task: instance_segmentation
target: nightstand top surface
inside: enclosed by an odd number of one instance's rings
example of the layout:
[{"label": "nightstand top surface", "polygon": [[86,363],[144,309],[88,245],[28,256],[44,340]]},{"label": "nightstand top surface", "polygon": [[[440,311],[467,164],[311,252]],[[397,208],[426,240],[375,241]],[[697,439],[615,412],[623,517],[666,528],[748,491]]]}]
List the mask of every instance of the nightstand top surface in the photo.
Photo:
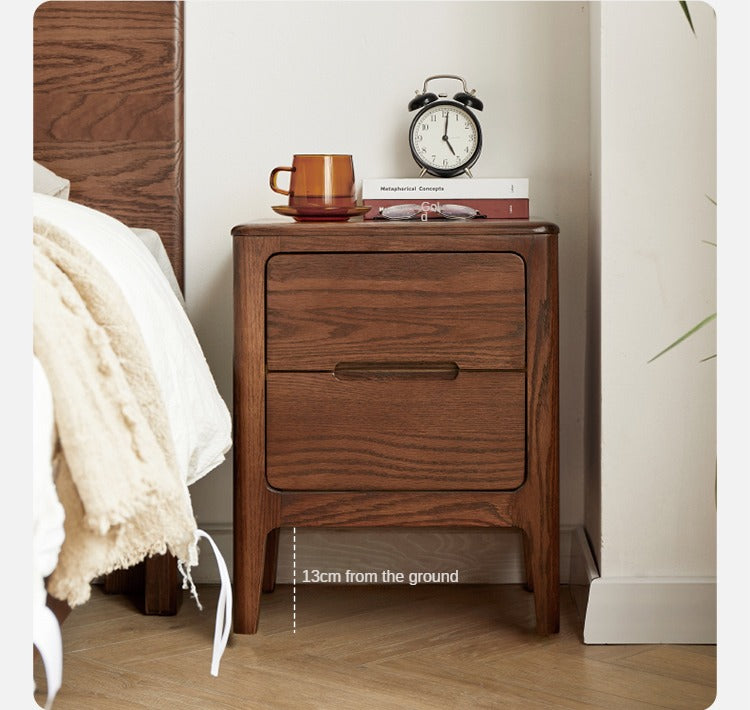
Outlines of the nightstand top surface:
[{"label": "nightstand top surface", "polygon": [[376,220],[337,222],[303,222],[257,221],[235,226],[231,232],[234,237],[262,237],[275,236],[292,237],[331,236],[343,231],[352,236],[389,238],[394,236],[403,237],[407,231],[410,236],[426,236],[433,237],[481,235],[503,236],[544,235],[558,234],[559,230],[558,226],[548,221],[534,220],[478,219],[472,220],[436,220],[423,221],[398,221]]}]

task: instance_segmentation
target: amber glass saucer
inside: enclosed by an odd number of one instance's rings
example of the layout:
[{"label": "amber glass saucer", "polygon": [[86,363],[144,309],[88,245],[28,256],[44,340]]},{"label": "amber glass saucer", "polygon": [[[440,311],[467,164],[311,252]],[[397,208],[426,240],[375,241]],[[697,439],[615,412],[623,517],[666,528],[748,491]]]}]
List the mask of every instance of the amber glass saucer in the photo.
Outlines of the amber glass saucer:
[{"label": "amber glass saucer", "polygon": [[347,207],[335,206],[326,207],[312,206],[308,207],[302,206],[294,206],[282,205],[280,206],[272,206],[272,209],[279,214],[292,217],[299,222],[322,221],[346,221],[352,217],[359,216],[366,214],[371,208],[370,206],[351,206]]}]

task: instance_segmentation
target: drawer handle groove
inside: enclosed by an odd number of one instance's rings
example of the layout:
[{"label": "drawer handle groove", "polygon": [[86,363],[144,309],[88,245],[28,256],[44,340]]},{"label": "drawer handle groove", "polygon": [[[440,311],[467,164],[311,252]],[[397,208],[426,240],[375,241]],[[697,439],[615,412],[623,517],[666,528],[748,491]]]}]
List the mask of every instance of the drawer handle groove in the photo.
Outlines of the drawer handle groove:
[{"label": "drawer handle groove", "polygon": [[459,373],[459,366],[454,362],[343,362],[336,365],[333,374],[340,381],[357,380],[426,379],[435,380],[455,380]]}]

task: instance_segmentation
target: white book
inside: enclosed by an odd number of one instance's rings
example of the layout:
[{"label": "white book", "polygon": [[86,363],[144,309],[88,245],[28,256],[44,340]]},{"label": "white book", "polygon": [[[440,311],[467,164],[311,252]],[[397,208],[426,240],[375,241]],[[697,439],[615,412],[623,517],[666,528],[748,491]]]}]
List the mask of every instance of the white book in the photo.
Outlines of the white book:
[{"label": "white book", "polygon": [[365,178],[362,182],[362,200],[402,199],[406,198],[425,199],[435,198],[466,199],[501,199],[506,198],[529,199],[529,178]]}]

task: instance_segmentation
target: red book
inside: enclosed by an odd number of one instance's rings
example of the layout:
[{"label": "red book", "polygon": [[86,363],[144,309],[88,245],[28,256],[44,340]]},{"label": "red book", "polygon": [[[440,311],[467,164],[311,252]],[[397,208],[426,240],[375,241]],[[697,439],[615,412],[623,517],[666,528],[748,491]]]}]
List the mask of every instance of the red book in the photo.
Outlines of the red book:
[{"label": "red book", "polygon": [[442,205],[457,204],[474,208],[485,217],[495,219],[529,219],[529,198],[463,198],[436,200],[417,200],[405,198],[397,199],[372,199],[364,198],[363,205],[372,207],[365,215],[365,219],[373,219],[378,217],[380,208],[394,205],[413,204],[419,205],[428,218],[440,217],[439,210]]}]

